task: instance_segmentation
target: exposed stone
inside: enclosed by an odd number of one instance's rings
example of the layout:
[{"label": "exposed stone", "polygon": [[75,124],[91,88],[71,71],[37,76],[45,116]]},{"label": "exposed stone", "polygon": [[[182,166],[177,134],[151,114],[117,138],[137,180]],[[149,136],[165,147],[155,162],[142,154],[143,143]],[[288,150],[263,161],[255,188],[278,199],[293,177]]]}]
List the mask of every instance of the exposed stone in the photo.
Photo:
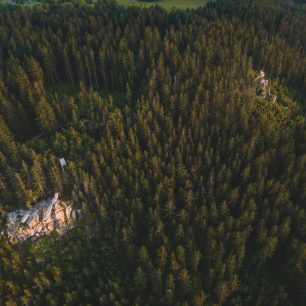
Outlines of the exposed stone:
[{"label": "exposed stone", "polygon": [[6,222],[7,220],[6,229],[2,232],[9,238],[12,243],[22,242],[30,238],[35,238],[43,235],[47,235],[53,232],[57,232],[58,234],[63,235],[69,229],[75,226],[76,221],[81,215],[81,210],[73,210],[71,206],[63,202],[58,199],[58,194],[56,193],[54,197],[50,199],[44,199],[37,203],[27,210],[17,210],[7,214]]},{"label": "exposed stone", "polygon": [[263,70],[261,70],[260,73],[260,75],[253,81],[257,82],[257,87],[256,92],[257,90],[257,95],[265,99],[272,101],[272,103],[275,103],[277,99],[277,96],[271,94],[271,91],[269,86],[269,82],[266,78],[265,80],[265,74]]}]

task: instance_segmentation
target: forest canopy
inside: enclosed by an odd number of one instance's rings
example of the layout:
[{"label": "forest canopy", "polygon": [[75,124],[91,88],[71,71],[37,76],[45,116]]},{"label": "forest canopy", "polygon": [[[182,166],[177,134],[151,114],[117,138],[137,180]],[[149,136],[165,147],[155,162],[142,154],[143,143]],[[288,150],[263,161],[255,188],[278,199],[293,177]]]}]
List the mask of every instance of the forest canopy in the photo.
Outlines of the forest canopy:
[{"label": "forest canopy", "polygon": [[[45,3],[31,7],[12,7],[0,10],[0,228],[5,228],[5,215],[15,209],[29,207],[44,197],[59,193],[61,198],[82,210],[84,216],[78,226],[61,239],[51,236],[13,246],[4,235],[0,235],[0,305],[236,305],[306,305],[306,175],[305,171],[306,41],[306,15],[297,2],[265,0],[217,0],[195,10],[165,10],[158,6],[149,8],[124,7],[111,0],[100,0],[92,5]],[[254,81],[262,69],[266,72],[272,92],[278,97],[275,104],[257,95]],[[67,165],[63,171],[58,158],[65,158]]]}]

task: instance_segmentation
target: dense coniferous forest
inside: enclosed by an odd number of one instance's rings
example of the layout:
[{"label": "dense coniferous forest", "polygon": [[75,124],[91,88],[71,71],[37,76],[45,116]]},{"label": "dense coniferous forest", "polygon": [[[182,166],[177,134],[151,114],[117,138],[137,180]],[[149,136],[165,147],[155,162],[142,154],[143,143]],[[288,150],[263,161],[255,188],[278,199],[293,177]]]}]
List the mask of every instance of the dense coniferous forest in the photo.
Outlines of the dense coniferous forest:
[{"label": "dense coniferous forest", "polygon": [[[158,7],[146,9],[121,7],[114,2],[104,0],[92,6],[44,4],[30,8],[15,7],[0,12],[0,227],[5,227],[5,215],[14,209],[29,207],[38,200],[57,192],[84,213],[79,225],[62,238],[50,237],[13,245],[2,235],[0,239],[0,305],[219,305],[245,306],[250,305],[306,305],[306,158],[305,151],[306,61],[306,14],[290,1],[246,0],[216,1],[196,10],[175,10],[168,12]],[[260,69],[264,69],[269,78],[271,89],[277,96],[276,103],[257,97],[253,80],[258,76]],[[57,161],[61,156],[67,160],[67,166],[63,171]]]}]

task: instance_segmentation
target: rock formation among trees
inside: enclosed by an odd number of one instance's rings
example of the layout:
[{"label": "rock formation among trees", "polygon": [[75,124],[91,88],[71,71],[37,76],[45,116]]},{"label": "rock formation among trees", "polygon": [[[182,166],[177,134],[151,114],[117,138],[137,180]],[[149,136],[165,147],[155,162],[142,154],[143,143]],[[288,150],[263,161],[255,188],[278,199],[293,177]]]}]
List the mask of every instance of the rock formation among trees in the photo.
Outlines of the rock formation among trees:
[{"label": "rock formation among trees", "polygon": [[262,69],[260,72],[260,75],[254,80],[257,84],[257,88],[256,91],[257,95],[263,98],[264,99],[271,100],[274,104],[276,101],[278,96],[271,94],[271,90],[269,85],[269,81],[266,79],[265,78],[265,73]]},{"label": "rock formation among trees", "polygon": [[61,235],[62,235],[69,229],[75,225],[76,217],[81,212],[72,209],[71,205],[58,199],[58,193],[56,193],[52,199],[44,199],[40,201],[27,210],[23,209],[16,210],[7,214],[6,222],[7,220],[6,228],[2,234],[6,234],[12,243],[22,242],[30,238],[34,238],[40,236],[49,234],[54,231]]}]

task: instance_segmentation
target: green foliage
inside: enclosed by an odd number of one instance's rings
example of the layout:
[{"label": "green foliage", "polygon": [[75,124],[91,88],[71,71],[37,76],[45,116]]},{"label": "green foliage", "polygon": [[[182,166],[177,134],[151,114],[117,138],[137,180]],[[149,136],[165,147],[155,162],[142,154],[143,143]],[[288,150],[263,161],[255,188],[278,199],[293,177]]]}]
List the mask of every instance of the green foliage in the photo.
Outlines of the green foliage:
[{"label": "green foliage", "polygon": [[[52,236],[14,246],[0,236],[0,305],[304,305],[306,280],[305,171],[305,115],[302,104],[306,89],[306,40],[302,29],[306,28],[305,13],[293,9],[288,13],[288,4],[274,1],[225,1],[221,0],[197,10],[168,12],[159,8],[124,8],[111,1],[99,1],[95,6],[46,4],[30,9],[17,9],[0,15],[0,209],[2,225],[6,213],[18,207],[25,207],[55,192],[81,210],[84,216],[77,227],[62,238]],[[262,66],[269,77],[272,90],[278,97],[276,103],[257,97],[253,81]],[[67,160],[67,167],[62,171],[58,161],[61,156]]]}]

